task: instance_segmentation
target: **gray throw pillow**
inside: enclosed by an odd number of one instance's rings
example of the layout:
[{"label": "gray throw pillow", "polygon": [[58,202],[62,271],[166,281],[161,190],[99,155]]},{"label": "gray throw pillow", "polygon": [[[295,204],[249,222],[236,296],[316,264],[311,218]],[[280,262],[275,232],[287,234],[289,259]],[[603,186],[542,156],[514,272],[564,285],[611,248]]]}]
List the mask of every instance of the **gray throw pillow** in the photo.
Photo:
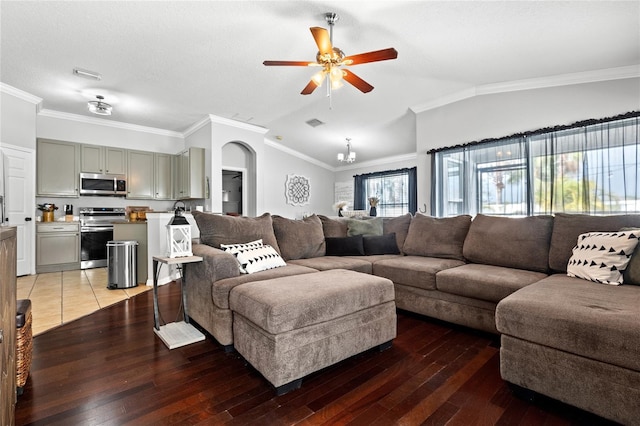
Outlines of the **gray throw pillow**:
[{"label": "gray throw pillow", "polygon": [[383,218],[374,218],[372,219],[367,219],[363,220],[357,219],[352,219],[348,220],[347,225],[347,236],[363,235],[364,236],[376,236],[383,235]]},{"label": "gray throw pillow", "polygon": [[407,237],[404,243],[402,250],[406,255],[410,255],[451,259],[464,260],[463,253],[463,244],[471,223],[471,216],[467,215],[462,215],[453,217],[439,218],[429,216],[418,213],[412,218]]},{"label": "gray throw pillow", "polygon": [[258,217],[246,217],[221,215],[194,211],[193,215],[200,232],[200,239],[201,243],[220,249],[220,244],[240,244],[262,239],[264,244],[272,246],[279,254],[279,247],[274,232],[272,224],[272,217],[268,212]]},{"label": "gray throw pillow", "polygon": [[280,216],[272,215],[274,233],[276,237],[282,258],[286,261],[289,260],[302,259],[325,256],[325,243],[323,229],[321,220],[315,215],[310,216],[301,220],[288,219]]}]

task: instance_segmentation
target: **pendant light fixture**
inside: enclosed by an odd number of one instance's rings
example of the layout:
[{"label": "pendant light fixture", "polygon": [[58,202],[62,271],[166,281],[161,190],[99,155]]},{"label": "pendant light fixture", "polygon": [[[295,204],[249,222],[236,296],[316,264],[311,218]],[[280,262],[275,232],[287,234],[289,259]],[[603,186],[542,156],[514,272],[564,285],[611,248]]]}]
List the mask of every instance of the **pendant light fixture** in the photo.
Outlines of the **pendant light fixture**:
[{"label": "pendant light fixture", "polygon": [[112,106],[104,101],[103,103],[104,97],[100,95],[95,96],[99,100],[95,101],[88,101],[88,107],[89,111],[95,114],[100,115],[112,115]]},{"label": "pendant light fixture", "polygon": [[353,151],[351,151],[350,138],[346,138],[347,144],[347,150],[346,154],[344,153],[338,153],[337,156],[337,160],[340,162],[353,163],[356,159],[356,153]]}]

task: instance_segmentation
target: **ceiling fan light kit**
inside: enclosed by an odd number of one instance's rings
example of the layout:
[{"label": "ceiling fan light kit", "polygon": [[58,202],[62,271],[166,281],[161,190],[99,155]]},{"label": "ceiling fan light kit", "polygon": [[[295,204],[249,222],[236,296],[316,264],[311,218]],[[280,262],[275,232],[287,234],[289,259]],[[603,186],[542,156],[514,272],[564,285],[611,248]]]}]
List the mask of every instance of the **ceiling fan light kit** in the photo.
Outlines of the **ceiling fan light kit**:
[{"label": "ceiling fan light kit", "polygon": [[384,49],[350,56],[346,56],[342,50],[333,46],[333,27],[339,16],[335,13],[325,13],[325,19],[329,26],[329,31],[321,27],[311,27],[310,29],[319,50],[315,62],[295,61],[275,61],[267,60],[262,63],[266,66],[321,66],[322,70],[314,74],[309,82],[301,92],[304,96],[310,94],[327,79],[327,96],[331,97],[331,90],[342,87],[344,80],[365,94],[372,91],[374,87],[350,71],[341,67],[393,59],[397,58],[398,52],[393,48]]},{"label": "ceiling fan light kit", "polygon": [[88,107],[89,111],[95,114],[100,115],[112,115],[112,106],[104,101],[103,103],[104,97],[100,95],[95,96],[99,100],[95,101],[88,101]]}]

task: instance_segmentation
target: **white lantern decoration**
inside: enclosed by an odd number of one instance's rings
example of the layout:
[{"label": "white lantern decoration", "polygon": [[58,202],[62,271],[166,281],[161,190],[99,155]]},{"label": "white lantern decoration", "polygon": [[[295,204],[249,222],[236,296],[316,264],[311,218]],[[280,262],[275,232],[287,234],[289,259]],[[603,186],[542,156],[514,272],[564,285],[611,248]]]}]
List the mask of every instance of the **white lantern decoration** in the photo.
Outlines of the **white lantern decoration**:
[{"label": "white lantern decoration", "polygon": [[167,235],[168,257],[171,258],[193,256],[192,249],[191,226],[183,215],[181,210],[177,208],[174,216],[167,226]]}]

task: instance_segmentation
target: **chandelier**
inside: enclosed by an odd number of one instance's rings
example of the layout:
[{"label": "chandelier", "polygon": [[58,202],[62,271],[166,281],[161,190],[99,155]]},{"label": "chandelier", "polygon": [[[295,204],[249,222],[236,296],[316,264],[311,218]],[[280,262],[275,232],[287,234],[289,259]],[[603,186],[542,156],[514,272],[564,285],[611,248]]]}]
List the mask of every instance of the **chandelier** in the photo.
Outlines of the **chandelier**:
[{"label": "chandelier", "polygon": [[355,161],[356,157],[356,153],[353,151],[351,151],[350,141],[351,139],[350,138],[346,138],[347,144],[347,150],[346,154],[344,153],[338,153],[337,156],[337,160],[340,162],[352,163]]},{"label": "chandelier", "polygon": [[95,114],[102,115],[111,115],[112,111],[112,106],[104,101],[103,103],[104,97],[100,95],[95,96],[99,100],[95,101],[88,101],[88,107],[89,111]]}]

